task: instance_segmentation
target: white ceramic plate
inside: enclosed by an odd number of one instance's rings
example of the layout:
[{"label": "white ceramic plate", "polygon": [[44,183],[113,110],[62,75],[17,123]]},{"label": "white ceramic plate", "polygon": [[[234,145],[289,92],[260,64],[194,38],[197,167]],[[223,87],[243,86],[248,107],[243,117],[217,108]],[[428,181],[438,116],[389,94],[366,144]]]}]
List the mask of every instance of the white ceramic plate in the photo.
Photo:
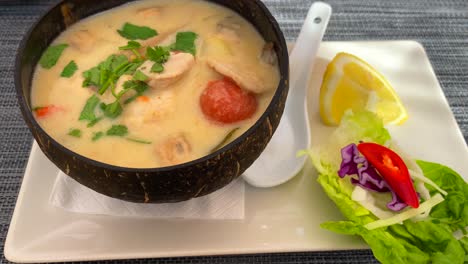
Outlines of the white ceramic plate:
[{"label": "white ceramic plate", "polygon": [[[5,257],[12,262],[47,262],[179,256],[279,252],[334,250],[367,248],[361,239],[356,237],[339,235],[320,229],[319,225],[322,221],[343,219],[340,214],[315,181],[316,175],[309,162],[299,175],[291,181],[276,188],[262,189],[246,187],[246,219],[241,221],[173,220],[140,219],[74,214],[53,207],[47,202],[58,170],[42,153],[34,143],[5,244]],[[309,107],[311,122],[312,144],[320,142],[331,130],[321,124],[318,114],[318,90],[326,64],[337,52],[346,51],[363,58],[385,75],[400,95],[409,112],[410,118],[403,126],[391,128],[392,137],[399,141],[400,145],[415,157],[448,165],[467,177],[468,173],[468,153],[466,144],[452,114],[422,46],[413,41],[387,41],[383,42],[324,42],[319,51],[319,58],[315,67],[309,93]]]}]

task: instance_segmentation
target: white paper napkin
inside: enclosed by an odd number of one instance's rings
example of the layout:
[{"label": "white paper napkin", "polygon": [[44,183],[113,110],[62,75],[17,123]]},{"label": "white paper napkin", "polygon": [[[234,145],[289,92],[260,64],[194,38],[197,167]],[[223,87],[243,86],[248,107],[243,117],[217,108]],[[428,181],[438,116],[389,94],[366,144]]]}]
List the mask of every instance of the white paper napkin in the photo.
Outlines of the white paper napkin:
[{"label": "white paper napkin", "polygon": [[239,178],[223,188],[215,192],[205,196],[178,203],[154,204],[141,204],[128,202],[106,196],[96,192],[80,184],[70,177],[59,171],[51,195],[50,200],[51,204],[67,211],[79,213],[129,217],[173,218],[196,219],[244,219],[244,192],[245,188],[243,180]]}]

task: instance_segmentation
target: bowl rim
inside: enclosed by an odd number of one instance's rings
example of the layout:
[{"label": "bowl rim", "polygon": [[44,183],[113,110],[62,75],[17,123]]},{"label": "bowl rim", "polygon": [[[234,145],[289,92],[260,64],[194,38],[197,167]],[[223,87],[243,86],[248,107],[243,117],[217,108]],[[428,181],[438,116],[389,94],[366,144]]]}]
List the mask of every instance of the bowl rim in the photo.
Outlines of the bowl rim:
[{"label": "bowl rim", "polygon": [[[70,149],[61,144],[46,132],[36,120],[28,104],[28,100],[23,92],[23,87],[21,78],[22,74],[21,68],[27,42],[40,23],[55,9],[66,3],[67,0],[62,0],[48,7],[36,20],[29,28],[19,44],[15,60],[15,66],[14,81],[17,99],[19,105],[26,123],[32,132],[39,129],[39,133],[44,135],[54,147],[83,162],[95,167],[103,168],[105,170],[117,171],[125,173],[147,173],[164,172],[191,167],[197,164],[206,162],[225,152],[239,144],[246,138],[252,135],[272,111],[275,105],[279,103],[280,97],[284,89],[289,90],[289,58],[286,41],[278,23],[270,11],[261,0],[251,0],[258,6],[278,37],[281,48],[278,48],[283,54],[277,54],[278,60],[284,58],[284,64],[278,63],[280,78],[274,94],[270,102],[263,113],[253,125],[232,141],[215,151],[196,159],[179,164],[161,167],[151,167],[147,168],[129,167],[114,165],[89,158]],[[136,0],[127,0],[125,3],[88,15],[91,16],[123,5]],[[203,0],[218,5],[222,5],[215,1],[211,0]],[[222,6],[231,10],[237,12],[223,5]],[[35,140],[35,133],[32,133]],[[248,20],[239,14],[250,23]],[[33,77],[31,76],[31,83]],[[52,40],[49,45],[54,41]],[[58,37],[58,34],[54,39]]]}]

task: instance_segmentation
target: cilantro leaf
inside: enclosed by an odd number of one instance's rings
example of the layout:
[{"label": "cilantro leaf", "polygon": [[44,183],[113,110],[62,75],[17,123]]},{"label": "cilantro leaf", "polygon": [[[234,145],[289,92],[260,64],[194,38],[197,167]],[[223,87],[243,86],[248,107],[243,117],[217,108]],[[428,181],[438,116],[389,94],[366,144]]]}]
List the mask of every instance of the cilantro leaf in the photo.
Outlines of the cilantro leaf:
[{"label": "cilantro leaf", "polygon": [[99,98],[95,95],[92,95],[86,102],[86,103],[80,115],[79,120],[86,120],[90,122],[91,123],[96,122],[97,118],[94,112],[94,110],[99,103],[100,102]]},{"label": "cilantro leaf", "polygon": [[70,129],[69,133],[68,134],[68,135],[79,138],[81,137],[81,130],[79,129]]},{"label": "cilantro leaf", "polygon": [[96,141],[102,137],[104,136],[104,132],[100,131],[98,132],[94,132],[93,134],[92,141]]},{"label": "cilantro leaf", "polygon": [[121,70],[129,63],[128,58],[124,55],[113,55],[108,59],[110,64],[110,70],[113,72],[119,72],[119,70]]},{"label": "cilantro leaf", "polygon": [[89,122],[87,126],[88,128],[91,127],[92,127],[101,120],[102,120],[103,117],[101,116],[102,117],[97,117],[97,118]]},{"label": "cilantro leaf", "polygon": [[176,41],[173,47],[173,50],[175,50],[190,53],[195,56],[196,52],[196,50],[195,41],[198,36],[196,33],[188,31],[189,32],[178,32],[176,36]]},{"label": "cilantro leaf", "polygon": [[117,30],[120,35],[125,38],[131,40],[139,39],[144,40],[155,36],[158,34],[157,31],[151,28],[144,26],[139,26],[129,23],[125,23],[122,28],[121,30]]},{"label": "cilantro leaf", "polygon": [[118,136],[122,137],[128,134],[128,129],[126,126],[122,125],[112,125],[112,127],[106,131],[106,135],[111,136]]},{"label": "cilantro leaf", "polygon": [[129,50],[138,49],[142,46],[141,45],[139,42],[130,40],[131,41],[128,41],[126,46],[123,46],[119,47],[119,50]]},{"label": "cilantro leaf", "polygon": [[142,59],[142,57],[138,50],[140,47],[141,49],[141,44],[138,42],[130,40],[127,44],[128,45],[119,47],[119,50],[131,50],[135,55],[138,59]]},{"label": "cilantro leaf", "polygon": [[149,77],[147,76],[142,72],[138,70],[134,73],[133,80],[139,81],[143,81],[143,82],[147,80],[148,80]]},{"label": "cilantro leaf", "polygon": [[61,73],[60,77],[70,78],[75,73],[78,68],[77,64],[72,60],[67,64]]},{"label": "cilantro leaf", "polygon": [[117,81],[119,77],[128,72],[132,68],[136,66],[133,63],[129,62],[127,57],[123,55],[110,55],[106,60],[102,62],[97,66],[83,72],[84,81],[83,82],[83,87],[87,87],[93,85],[99,88],[98,93],[103,95],[110,86],[114,86]]},{"label": "cilantro leaf", "polygon": [[166,62],[168,59],[170,55],[170,48],[167,47],[157,46],[153,48],[149,47],[147,47],[147,54],[146,54],[149,60],[162,64]]},{"label": "cilantro leaf", "polygon": [[[113,119],[117,117],[121,114],[123,110],[119,100],[116,100],[116,101],[110,104],[103,104],[104,105],[103,109],[104,113],[105,116]],[[102,106],[102,104],[100,105]]]},{"label": "cilantro leaf", "polygon": [[139,96],[145,92],[148,88],[148,87],[147,83],[140,81],[134,80],[131,80],[127,81],[123,84],[124,90],[125,91],[133,90],[137,93],[132,96],[124,101],[124,104],[127,104],[133,101]]},{"label": "cilantro leaf", "polygon": [[125,70],[123,74],[124,75],[133,75],[138,68],[144,63],[144,60],[143,60],[138,59],[134,60],[130,63],[128,65],[124,70]]},{"label": "cilantro leaf", "polygon": [[168,47],[157,46],[153,48],[147,47],[147,54],[148,59],[155,62],[152,67],[150,71],[151,72],[153,72],[160,73],[164,71],[164,67],[163,65],[169,58],[170,54],[169,50],[172,48]]},{"label": "cilantro leaf", "polygon": [[126,81],[123,85],[124,89],[131,89],[135,90],[138,94],[142,94],[143,93],[148,89],[148,85],[144,82],[135,80],[128,80],[130,81]]},{"label": "cilantro leaf", "polygon": [[82,86],[84,87],[88,87],[92,85],[97,86],[99,85],[100,77],[100,71],[98,67],[95,67],[83,72],[82,75],[84,79]]},{"label": "cilantro leaf", "polygon": [[164,66],[162,64],[155,62],[151,68],[150,71],[153,72],[160,73],[164,71]]},{"label": "cilantro leaf", "polygon": [[132,102],[141,95],[138,94],[136,94],[131,97],[125,100],[124,103],[126,105]]},{"label": "cilantro leaf", "polygon": [[46,50],[42,55],[39,61],[39,63],[43,68],[48,69],[49,69],[56,65],[57,62],[64,50],[64,49],[68,47],[68,44],[57,44],[59,45],[49,46]]}]

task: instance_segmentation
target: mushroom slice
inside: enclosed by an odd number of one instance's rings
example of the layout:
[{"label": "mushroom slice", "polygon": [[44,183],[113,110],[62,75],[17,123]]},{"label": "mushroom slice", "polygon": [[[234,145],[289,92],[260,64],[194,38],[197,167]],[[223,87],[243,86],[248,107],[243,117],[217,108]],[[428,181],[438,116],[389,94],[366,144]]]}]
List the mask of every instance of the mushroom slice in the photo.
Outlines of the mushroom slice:
[{"label": "mushroom slice", "polygon": [[211,58],[207,60],[207,64],[217,72],[232,79],[236,83],[243,89],[250,91],[257,94],[262,93],[275,88],[270,83],[272,83],[259,77],[261,76],[255,68],[251,67],[250,68],[246,65],[242,65],[242,63],[228,62],[216,60]]},{"label": "mushroom slice", "polygon": [[178,135],[174,136],[167,139],[163,142],[161,144],[157,145],[155,151],[163,165],[173,165],[185,162],[190,160],[191,149],[191,145],[183,134]]},{"label": "mushroom slice", "polygon": [[140,66],[139,70],[149,77],[148,83],[150,87],[157,88],[165,88],[176,82],[182,78],[184,74],[188,72],[191,69],[195,62],[195,59],[193,55],[189,53],[179,53],[171,52],[171,55],[166,63],[164,63],[164,71],[160,73],[151,72],[151,68],[155,62],[147,61]]},{"label": "mushroom slice", "polygon": [[87,30],[80,30],[75,32],[70,36],[69,41],[71,46],[81,51],[82,52],[86,52],[90,51],[93,47],[96,41],[94,36]]},{"label": "mushroom slice", "polygon": [[274,44],[271,42],[267,42],[263,47],[262,52],[260,56],[260,60],[265,63],[269,64],[273,66],[277,65],[277,58],[276,54],[274,50]]}]

